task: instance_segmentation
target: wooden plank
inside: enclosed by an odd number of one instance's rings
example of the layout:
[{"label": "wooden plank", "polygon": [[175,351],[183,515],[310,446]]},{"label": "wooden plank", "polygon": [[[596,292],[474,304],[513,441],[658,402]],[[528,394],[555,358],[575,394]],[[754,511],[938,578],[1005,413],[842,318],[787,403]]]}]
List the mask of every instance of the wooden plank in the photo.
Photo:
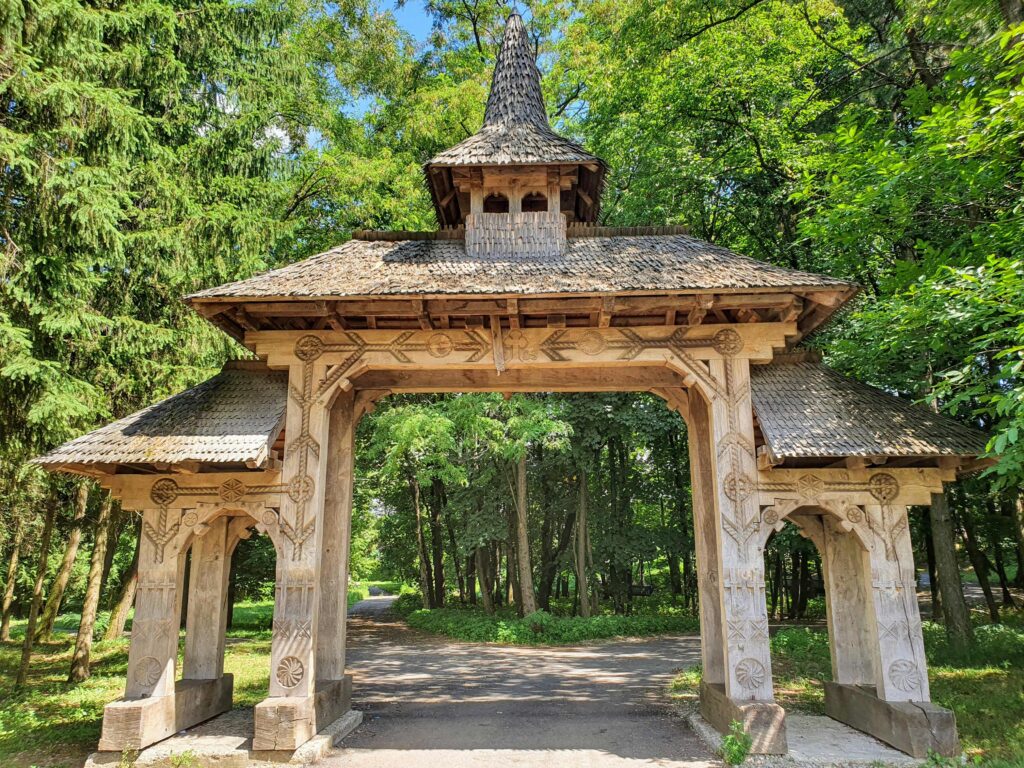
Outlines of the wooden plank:
[{"label": "wooden plank", "polygon": [[495,369],[417,370],[369,370],[354,379],[356,390],[385,390],[395,393],[491,392],[496,391],[521,392],[547,392],[554,391],[579,392],[649,391],[655,389],[678,388],[683,385],[683,377],[663,366],[612,369],[575,369],[570,377],[557,370],[509,368],[499,375]]}]

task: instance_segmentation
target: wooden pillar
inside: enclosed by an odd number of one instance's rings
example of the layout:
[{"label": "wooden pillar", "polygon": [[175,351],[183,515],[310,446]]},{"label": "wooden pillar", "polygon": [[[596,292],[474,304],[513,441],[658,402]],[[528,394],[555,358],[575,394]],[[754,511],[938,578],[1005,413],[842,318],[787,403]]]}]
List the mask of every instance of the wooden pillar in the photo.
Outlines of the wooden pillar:
[{"label": "wooden pillar", "polygon": [[832,660],[833,680],[838,683],[853,685],[872,685],[874,681],[872,652],[872,626],[869,621],[869,555],[855,533],[844,531],[833,516],[827,514],[823,519],[823,535],[819,546],[825,584],[828,628]]},{"label": "wooden pillar", "polygon": [[873,535],[873,545],[869,555],[870,571],[865,575],[870,578],[869,625],[873,630],[874,679],[878,698],[887,701],[930,701],[929,688],[921,622],[916,595],[916,582],[911,540],[906,506],[884,502],[865,507]]},{"label": "wooden pillar", "polygon": [[718,523],[715,506],[714,459],[712,449],[709,405],[698,392],[692,391],[689,398],[688,439],[690,458],[692,495],[701,634],[702,678],[705,683],[724,685],[725,680],[723,627],[721,605]]},{"label": "wooden pillar", "polygon": [[709,361],[709,369],[716,386],[711,401],[711,449],[715,467],[713,488],[719,562],[718,577],[721,612],[721,644],[724,660],[723,684],[706,683],[701,690],[701,713],[720,731],[727,732],[732,721],[739,721],[753,740],[753,754],[785,754],[787,750],[784,710],[774,702],[768,629],[761,527],[748,359],[727,357]]},{"label": "wooden pillar", "polygon": [[181,512],[159,508],[143,509],[143,525],[139,557],[139,580],[132,623],[125,699],[140,699],[174,695],[174,688],[184,557],[173,538],[179,528]]},{"label": "wooden pillar", "polygon": [[343,680],[345,667],[347,603],[356,420],[354,411],[355,393],[351,390],[339,393],[331,409],[329,419],[329,442],[327,448],[327,470],[323,522],[324,527],[320,566],[321,578],[320,618],[317,637],[316,662],[318,679],[326,681]]},{"label": "wooden pillar", "polygon": [[230,555],[228,551],[228,531],[230,518],[222,516],[210,522],[206,531],[193,541],[183,671],[183,679],[203,680],[221,678],[224,670],[224,648],[227,618],[227,590],[230,567]]},{"label": "wooden pillar", "polygon": [[317,644],[322,590],[321,554],[324,546],[324,506],[328,458],[331,453],[328,414],[338,378],[328,379],[322,343],[312,335],[298,339],[289,371],[289,393],[286,417],[286,443],[282,481],[286,488],[278,515],[268,514],[261,524],[274,540],[277,553],[275,601],[272,636],[270,686],[269,697],[255,707],[253,749],[273,751],[295,750],[349,709],[349,688],[341,681],[318,685]]}]

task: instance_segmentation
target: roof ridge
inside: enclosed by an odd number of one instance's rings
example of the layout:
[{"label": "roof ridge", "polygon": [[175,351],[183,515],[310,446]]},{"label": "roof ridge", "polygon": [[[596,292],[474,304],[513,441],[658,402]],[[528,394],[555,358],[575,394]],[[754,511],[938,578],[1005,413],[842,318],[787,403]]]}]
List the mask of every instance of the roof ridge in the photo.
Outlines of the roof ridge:
[{"label": "roof ridge", "polygon": [[502,125],[529,123],[551,132],[541,87],[540,73],[524,21],[518,13],[511,13],[507,20],[501,47],[496,62],[485,112],[484,128]]}]

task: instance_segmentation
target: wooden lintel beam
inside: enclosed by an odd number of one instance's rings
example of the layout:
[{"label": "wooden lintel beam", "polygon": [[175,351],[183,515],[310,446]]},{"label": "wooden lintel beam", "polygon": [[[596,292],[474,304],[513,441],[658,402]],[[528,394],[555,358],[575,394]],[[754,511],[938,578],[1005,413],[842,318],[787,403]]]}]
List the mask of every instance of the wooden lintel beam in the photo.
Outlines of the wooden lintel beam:
[{"label": "wooden lintel beam", "polygon": [[565,371],[548,368],[508,368],[499,375],[496,369],[471,369],[369,370],[354,379],[356,389],[383,389],[395,393],[482,392],[504,391],[509,392],[542,392],[559,391],[572,392],[651,391],[658,389],[678,389],[683,386],[683,377],[664,366],[608,368],[595,367],[574,369],[569,376]]},{"label": "wooden lintel beam", "polygon": [[549,314],[547,317],[547,326],[553,328],[566,328],[566,316],[563,314]]}]

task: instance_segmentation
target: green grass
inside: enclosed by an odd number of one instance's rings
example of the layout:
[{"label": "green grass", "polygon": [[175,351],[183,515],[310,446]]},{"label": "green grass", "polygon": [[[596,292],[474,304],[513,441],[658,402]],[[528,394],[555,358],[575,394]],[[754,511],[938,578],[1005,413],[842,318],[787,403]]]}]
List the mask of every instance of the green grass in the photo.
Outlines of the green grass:
[{"label": "green grass", "polygon": [[[930,623],[925,623],[925,640],[932,701],[954,711],[963,747],[968,754],[983,760],[987,766],[990,761],[1024,761],[1024,633],[1007,626],[978,626],[976,646],[967,653],[959,652],[948,644],[943,627]],[[824,714],[823,682],[832,678],[827,632],[808,629],[784,629],[772,637],[772,664],[776,698],[786,709]],[[679,674],[671,686],[672,695],[684,700],[695,700],[700,680],[700,668],[693,668]]]},{"label": "green grass", "polygon": [[671,614],[639,613],[627,616],[604,614],[588,618],[555,615],[540,611],[523,618],[518,617],[512,608],[501,608],[493,615],[486,614],[482,609],[471,607],[456,607],[427,610],[420,608],[421,602],[419,595],[405,593],[396,602],[396,610],[413,628],[470,642],[487,642],[522,645],[565,645],[606,638],[694,632],[699,630],[698,618],[681,613]]},{"label": "green grass", "polygon": [[[96,748],[104,705],[122,695],[127,665],[128,639],[94,643],[90,679],[76,687],[65,684],[73,648],[73,637],[65,632],[57,632],[52,642],[36,646],[28,684],[23,691],[16,691],[13,685],[20,657],[25,624],[17,621],[12,624],[13,642],[0,644],[0,767],[5,768],[79,768],[88,753]],[[234,704],[235,708],[252,707],[266,697],[269,685],[269,660],[273,603],[269,602],[248,602],[236,604],[225,653],[225,671],[234,675]],[[367,597],[370,585],[397,592],[400,585],[387,582],[352,582],[348,597],[349,605]],[[69,613],[58,618],[57,628],[72,632],[77,630],[78,617]],[[179,648],[179,670],[184,637],[183,633]]]}]

